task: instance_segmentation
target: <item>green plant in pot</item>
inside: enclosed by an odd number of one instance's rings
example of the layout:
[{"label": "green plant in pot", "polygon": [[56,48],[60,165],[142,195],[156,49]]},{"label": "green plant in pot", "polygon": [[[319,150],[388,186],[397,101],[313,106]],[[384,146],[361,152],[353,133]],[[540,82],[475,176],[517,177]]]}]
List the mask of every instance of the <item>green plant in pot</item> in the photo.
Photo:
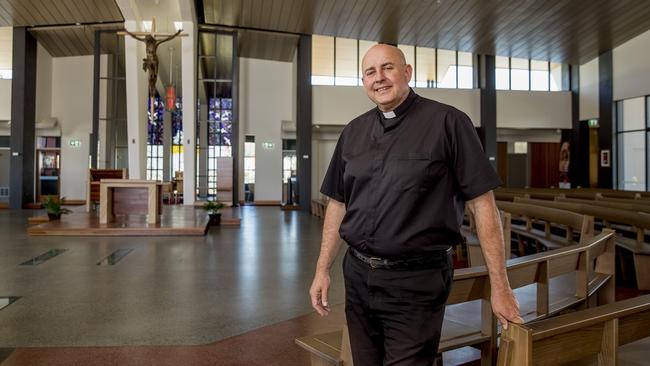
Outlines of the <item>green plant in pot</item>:
[{"label": "green plant in pot", "polygon": [[208,201],[202,206],[207,212],[209,216],[211,225],[220,225],[221,217],[221,213],[219,212],[224,206],[224,204],[217,200],[212,201]]},{"label": "green plant in pot", "polygon": [[50,196],[42,204],[46,210],[48,215],[49,220],[59,220],[62,214],[67,214],[71,212],[69,209],[62,207],[61,203],[65,198],[63,197],[60,199]]}]

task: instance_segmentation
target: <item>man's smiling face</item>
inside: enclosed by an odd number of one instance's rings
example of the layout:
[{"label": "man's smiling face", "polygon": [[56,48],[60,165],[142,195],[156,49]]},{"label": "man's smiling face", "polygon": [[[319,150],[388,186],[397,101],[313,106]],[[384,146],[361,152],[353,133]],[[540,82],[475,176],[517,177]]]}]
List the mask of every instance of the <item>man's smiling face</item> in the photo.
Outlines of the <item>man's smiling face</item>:
[{"label": "man's smiling face", "polygon": [[412,75],[412,69],[411,65],[407,65],[403,54],[399,49],[393,46],[383,44],[379,44],[372,47],[366,54],[363,59],[362,66],[363,73],[362,80],[368,96],[382,111],[391,111],[405,100],[409,93],[409,88],[408,84]]}]

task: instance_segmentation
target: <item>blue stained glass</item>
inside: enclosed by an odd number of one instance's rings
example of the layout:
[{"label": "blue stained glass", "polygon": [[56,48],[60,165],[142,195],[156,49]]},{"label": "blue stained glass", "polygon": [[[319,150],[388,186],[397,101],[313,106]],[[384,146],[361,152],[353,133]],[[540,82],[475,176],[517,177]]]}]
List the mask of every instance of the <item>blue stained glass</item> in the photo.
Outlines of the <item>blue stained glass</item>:
[{"label": "blue stained glass", "polygon": [[221,107],[220,99],[218,98],[212,98],[210,99],[214,101],[209,104],[215,109],[220,109]]},{"label": "blue stained glass", "polygon": [[177,145],[181,145],[183,137],[182,130],[182,110],[179,106],[183,105],[179,102],[180,98],[178,98],[176,103],[177,109],[173,111],[171,116],[172,122],[172,144]]},{"label": "blue stained glass", "polygon": [[224,121],[231,121],[232,119],[232,111],[230,110],[223,110],[221,113],[221,120]]},{"label": "blue stained glass", "polygon": [[221,101],[221,108],[225,110],[227,109],[230,110],[232,109],[232,98],[222,98]]},{"label": "blue stained glass", "polygon": [[164,108],[164,104],[160,96],[156,96],[154,99],[154,112],[152,116],[151,111],[151,98],[147,99],[148,127],[148,145],[163,145],[163,124]]}]

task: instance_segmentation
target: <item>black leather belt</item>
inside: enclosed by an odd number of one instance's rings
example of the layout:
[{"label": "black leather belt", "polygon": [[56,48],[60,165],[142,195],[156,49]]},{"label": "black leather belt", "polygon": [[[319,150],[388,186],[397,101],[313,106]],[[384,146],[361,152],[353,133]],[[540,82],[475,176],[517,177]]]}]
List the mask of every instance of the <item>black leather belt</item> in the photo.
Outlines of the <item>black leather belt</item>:
[{"label": "black leather belt", "polygon": [[365,263],[374,269],[409,269],[416,270],[431,267],[431,264],[437,261],[444,257],[444,258],[451,253],[451,248],[432,253],[428,255],[419,257],[398,260],[394,260],[373,256],[366,255],[351,247],[350,246],[349,252],[356,258]]}]

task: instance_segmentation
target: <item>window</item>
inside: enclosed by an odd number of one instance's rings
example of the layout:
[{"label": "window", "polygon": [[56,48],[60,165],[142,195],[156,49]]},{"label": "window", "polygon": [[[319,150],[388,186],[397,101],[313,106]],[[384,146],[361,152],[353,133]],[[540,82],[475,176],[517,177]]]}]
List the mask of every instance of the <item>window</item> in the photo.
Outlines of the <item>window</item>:
[{"label": "window", "polygon": [[510,61],[509,57],[495,56],[495,66],[496,90],[510,90]]},{"label": "window", "polygon": [[457,52],[458,62],[457,68],[458,78],[458,88],[470,89],[473,88],[473,57],[471,53],[463,52]]},{"label": "window", "polygon": [[[398,45],[398,47],[404,54],[406,60],[406,64],[408,64],[415,68],[415,46],[405,45]],[[409,86],[414,87],[415,85],[414,75],[412,75],[411,79],[409,82]]]},{"label": "window", "polygon": [[438,49],[437,56],[437,72],[438,80],[437,87],[442,88],[456,88],[456,52],[446,50]]},{"label": "window", "polygon": [[314,35],[312,37],[312,85],[334,85],[334,37]]},{"label": "window", "polygon": [[182,110],[182,105],[181,98],[177,96],[176,103],[176,109],[171,112],[172,143],[171,144],[172,149],[171,153],[172,167],[172,176],[176,177],[176,172],[180,172],[184,171],[183,142]]},{"label": "window", "polygon": [[531,60],[530,65],[531,70],[530,74],[531,82],[531,90],[542,91],[549,91],[549,66],[548,62],[544,61]]},{"label": "window", "polygon": [[416,51],[415,80],[416,87],[423,88],[432,88],[435,86],[436,78],[436,51],[434,48],[418,47],[417,46]]},{"label": "window", "polygon": [[357,40],[344,38],[335,38],[336,51],[335,74],[335,85],[358,85],[357,64],[358,64],[357,57],[358,47]]},{"label": "window", "polygon": [[255,140],[255,136],[246,136],[244,146],[244,202],[254,202],[255,198],[255,167],[256,163]]},{"label": "window", "polygon": [[377,42],[367,41],[363,40],[359,40],[359,58],[358,62],[359,66],[358,74],[359,80],[358,84],[363,85],[362,79],[363,73],[363,67],[362,63],[363,61],[363,57],[367,52],[370,48],[377,44]]},{"label": "window", "polygon": [[511,90],[529,90],[530,87],[529,82],[529,59],[511,58],[510,61],[511,68],[510,70],[511,86]]},{"label": "window", "polygon": [[255,155],[256,157],[255,148],[255,136],[245,136],[244,153],[244,184],[255,184]]},{"label": "window", "polygon": [[[473,55],[471,53],[399,44],[398,48],[404,53],[406,63],[412,66],[413,74],[408,86],[422,88],[465,88],[470,89],[474,87]],[[312,35],[312,74],[311,79],[312,85],[362,85],[363,69],[363,57],[371,47],[377,44],[377,42],[325,36]]]},{"label": "window", "polygon": [[556,63],[550,62],[550,91],[559,91],[563,90],[562,77],[562,63]]},{"label": "window", "polygon": [[146,172],[147,180],[163,180],[163,128],[164,106],[161,96],[154,97],[153,114],[151,112],[151,99],[149,98],[147,103],[148,125],[147,154],[147,161]]},{"label": "window", "polygon": [[647,120],[647,111],[648,97],[639,97],[624,100],[616,103],[616,122],[617,174],[618,188],[623,190],[642,191],[647,190],[647,162],[648,150],[646,142],[648,141],[650,132]]},{"label": "window", "polygon": [[[232,153],[234,120],[233,111],[233,61],[235,53],[233,34],[229,32],[213,31],[200,31],[198,39],[198,62],[203,67],[198,67],[197,94],[198,103],[195,110],[197,114],[196,134],[195,138],[197,151],[196,160],[196,194],[199,199],[217,199],[225,201],[230,201],[229,190],[225,190],[219,197],[220,179],[229,179],[232,175],[233,151]],[[223,182],[221,186],[230,186],[231,182]]]}]

